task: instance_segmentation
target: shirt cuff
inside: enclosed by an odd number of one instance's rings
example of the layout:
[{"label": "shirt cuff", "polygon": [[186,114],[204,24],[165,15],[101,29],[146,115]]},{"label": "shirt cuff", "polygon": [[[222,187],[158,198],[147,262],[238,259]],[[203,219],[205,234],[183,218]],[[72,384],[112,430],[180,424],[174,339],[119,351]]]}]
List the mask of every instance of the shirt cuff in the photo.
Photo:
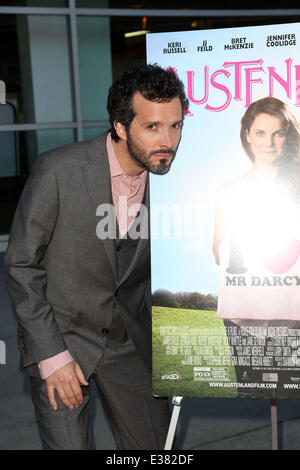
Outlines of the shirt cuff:
[{"label": "shirt cuff", "polygon": [[68,350],[66,350],[62,352],[45,360],[39,362],[38,364],[40,375],[42,379],[45,379],[62,367],[72,361],[73,361],[73,358]]}]

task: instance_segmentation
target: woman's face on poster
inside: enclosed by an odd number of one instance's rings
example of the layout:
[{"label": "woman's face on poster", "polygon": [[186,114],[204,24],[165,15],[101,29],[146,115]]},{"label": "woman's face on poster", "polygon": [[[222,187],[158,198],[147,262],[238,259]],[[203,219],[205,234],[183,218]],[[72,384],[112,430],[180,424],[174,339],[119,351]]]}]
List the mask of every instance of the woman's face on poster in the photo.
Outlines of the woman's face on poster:
[{"label": "woman's face on poster", "polygon": [[250,128],[246,133],[247,140],[250,145],[253,154],[255,158],[255,163],[262,163],[271,165],[282,155],[284,146],[286,139],[286,132],[284,124],[280,118],[269,114],[262,113],[257,115]]}]

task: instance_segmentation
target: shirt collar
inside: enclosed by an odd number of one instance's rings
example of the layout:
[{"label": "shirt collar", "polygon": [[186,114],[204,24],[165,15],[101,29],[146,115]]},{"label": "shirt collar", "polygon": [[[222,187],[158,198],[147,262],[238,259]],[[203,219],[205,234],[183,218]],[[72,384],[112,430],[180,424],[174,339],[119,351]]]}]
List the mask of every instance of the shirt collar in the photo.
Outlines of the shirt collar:
[{"label": "shirt collar", "polygon": [[[106,142],[106,146],[107,150],[110,169],[110,172],[111,178],[118,176],[123,175],[127,176],[122,169],[118,159],[115,154],[113,147],[112,141],[111,134],[112,133],[108,132]],[[133,179],[141,178],[145,181],[147,177],[148,172],[149,171],[145,170],[144,171],[135,177],[130,177]]]},{"label": "shirt collar", "polygon": [[124,174],[124,173],[116,156],[113,148],[111,134],[112,133],[108,132],[106,142],[110,171],[111,178]]}]

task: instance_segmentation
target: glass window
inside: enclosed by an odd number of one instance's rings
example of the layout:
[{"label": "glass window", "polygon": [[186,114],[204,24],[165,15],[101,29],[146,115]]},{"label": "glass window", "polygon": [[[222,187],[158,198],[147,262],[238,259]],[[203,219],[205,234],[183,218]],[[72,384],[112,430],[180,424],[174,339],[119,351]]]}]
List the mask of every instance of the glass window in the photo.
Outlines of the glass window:
[{"label": "glass window", "polygon": [[[27,177],[36,158],[40,154],[46,151],[65,144],[71,143],[75,141],[75,129],[58,129],[17,132],[13,131],[5,132],[0,132],[0,146],[1,150],[0,169],[0,178],[14,177],[22,175]],[[1,104],[0,111],[2,106]]]},{"label": "glass window", "polygon": [[[76,0],[76,4],[78,8],[117,8],[122,9],[126,8],[139,9],[169,9],[186,10],[193,9],[191,10],[212,9],[224,9],[224,1],[214,1],[213,5],[204,4],[198,0],[190,0],[184,3],[182,0],[107,0]],[[274,6],[270,8],[270,2],[267,0],[262,0],[258,3],[254,4],[246,3],[246,5],[241,5],[240,1],[231,0],[226,4],[226,9],[236,9],[240,10],[247,9],[257,9],[257,7],[266,9],[275,8],[279,8]],[[282,8],[295,8],[295,2],[291,1],[287,1]],[[105,1],[108,5],[102,5]]]},{"label": "glass window", "polygon": [[24,186],[26,179],[35,160],[38,155],[43,152],[75,141],[75,134],[74,129],[57,129],[53,130],[45,130],[22,132],[0,132],[0,146],[1,150],[0,169],[0,234],[4,234],[9,233],[10,227],[19,198]]},{"label": "glass window", "polygon": [[84,128],[83,132],[83,136],[84,140],[90,140],[95,138],[107,131],[109,130],[110,126],[106,126],[108,127],[90,127]]},{"label": "glass window", "polygon": [[[75,130],[71,128],[72,129],[61,129],[45,130],[31,131],[32,135],[31,137],[34,139],[35,147],[35,153],[31,156],[29,161],[33,162],[35,160],[36,156],[48,150],[67,144],[73,143],[75,140]],[[29,138],[29,132],[27,132],[27,141]]]},{"label": "glass window", "polygon": [[24,6],[35,7],[64,7],[64,8],[68,6],[68,0],[0,0],[0,6],[16,6],[20,7]]},{"label": "glass window", "polygon": [[[141,9],[184,9],[182,1],[178,0],[126,0],[128,1],[120,0],[76,0],[76,6],[79,8],[117,8],[122,9],[126,8]],[[188,9],[200,9],[199,0],[189,0],[189,4]],[[220,8],[224,8],[221,5]]]},{"label": "glass window", "polygon": [[[107,0],[76,0],[76,7],[81,8],[113,8],[109,5],[111,1]],[[123,6],[123,8],[129,8],[124,6]]]},{"label": "glass window", "polygon": [[[17,177],[12,177],[0,178],[0,212],[1,216],[0,219],[0,235],[9,233],[9,232],[13,218],[18,202],[20,196],[24,186],[25,180],[22,176]],[[0,250],[1,252],[1,245]]]},{"label": "glass window", "polygon": [[108,90],[112,83],[112,66],[110,36],[110,19],[106,17],[89,17],[79,16],[77,20],[78,34],[79,59],[80,77],[82,111],[83,121],[100,120],[108,120],[108,115],[106,109],[106,105]]},{"label": "glass window", "polygon": [[7,99],[11,100],[15,106],[17,123],[37,123],[73,121],[74,117],[71,71],[71,52],[68,22],[68,18],[64,16],[18,15],[0,15],[0,80],[5,81],[6,87]]}]

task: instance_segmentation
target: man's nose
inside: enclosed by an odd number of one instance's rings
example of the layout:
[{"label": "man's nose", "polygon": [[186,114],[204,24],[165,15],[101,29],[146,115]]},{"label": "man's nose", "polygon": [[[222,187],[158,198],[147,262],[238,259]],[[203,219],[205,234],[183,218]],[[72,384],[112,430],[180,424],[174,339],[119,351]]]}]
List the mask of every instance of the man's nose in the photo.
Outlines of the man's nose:
[{"label": "man's nose", "polygon": [[160,139],[160,146],[163,148],[172,148],[173,146],[173,144],[171,134],[169,130],[165,130],[161,132]]}]

